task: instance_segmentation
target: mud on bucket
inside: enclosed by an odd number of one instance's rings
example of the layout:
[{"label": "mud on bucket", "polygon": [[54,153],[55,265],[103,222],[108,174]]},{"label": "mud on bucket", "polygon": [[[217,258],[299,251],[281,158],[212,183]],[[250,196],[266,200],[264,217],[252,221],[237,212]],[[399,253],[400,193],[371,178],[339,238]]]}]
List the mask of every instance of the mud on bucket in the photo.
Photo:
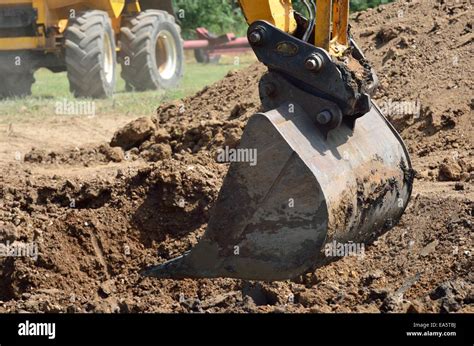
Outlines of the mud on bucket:
[{"label": "mud on bucket", "polygon": [[321,132],[307,113],[297,105],[284,104],[276,109],[255,115],[250,119],[244,132],[239,149],[257,150],[257,165],[246,162],[232,162],[203,237],[193,249],[180,257],[144,271],[143,275],[164,278],[203,278],[224,277],[270,281],[291,279],[328,262],[324,251],[328,244],[349,242],[366,244],[396,224],[406,208],[412,189],[412,169],[406,149],[400,137],[376,107],[356,121],[353,130],[344,124],[327,135]]}]

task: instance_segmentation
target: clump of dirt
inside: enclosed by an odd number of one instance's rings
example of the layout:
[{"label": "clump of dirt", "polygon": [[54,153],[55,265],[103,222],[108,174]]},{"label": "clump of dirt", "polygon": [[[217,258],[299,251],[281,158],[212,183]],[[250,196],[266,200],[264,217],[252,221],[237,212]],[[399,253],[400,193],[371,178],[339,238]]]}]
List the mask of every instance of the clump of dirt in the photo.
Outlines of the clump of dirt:
[{"label": "clump of dirt", "polygon": [[[220,147],[237,145],[246,119],[260,108],[257,83],[265,68],[257,64],[247,70],[231,73],[220,82],[189,98],[159,107],[156,117],[136,121],[117,132],[111,143],[51,153],[36,149],[27,155],[24,162],[11,162],[0,166],[0,282],[0,312],[418,312],[473,312],[472,232],[474,217],[472,186],[472,81],[466,77],[472,48],[472,9],[469,2],[433,2],[413,0],[396,2],[352,16],[354,36],[382,79],[376,100],[407,141],[417,173],[413,199],[398,225],[365,248],[363,256],[344,257],[295,280],[282,282],[260,283],[228,279],[196,280],[158,280],[140,277],[139,273],[144,267],[171,259],[191,248],[203,233],[228,165],[215,162],[215,151]],[[26,256],[14,256],[19,247],[31,250]]]},{"label": "clump of dirt", "polygon": [[120,130],[116,132],[111,142],[111,146],[116,147],[121,147],[125,150],[130,149],[142,143],[151,136],[154,132],[154,125],[150,118],[142,117],[128,124]]},{"label": "clump of dirt", "polygon": [[99,145],[93,145],[78,147],[71,149],[59,151],[48,151],[36,148],[34,148],[24,155],[24,162],[35,164],[62,165],[75,165],[79,164],[86,167],[95,165],[99,163],[105,163],[114,162],[118,163],[127,160],[122,149],[118,147],[112,147],[107,143]]},{"label": "clump of dirt", "polygon": [[445,158],[439,167],[439,177],[438,177],[440,181],[471,181],[471,175],[474,171],[474,167],[472,163],[469,163],[464,160],[460,159],[452,158]]}]

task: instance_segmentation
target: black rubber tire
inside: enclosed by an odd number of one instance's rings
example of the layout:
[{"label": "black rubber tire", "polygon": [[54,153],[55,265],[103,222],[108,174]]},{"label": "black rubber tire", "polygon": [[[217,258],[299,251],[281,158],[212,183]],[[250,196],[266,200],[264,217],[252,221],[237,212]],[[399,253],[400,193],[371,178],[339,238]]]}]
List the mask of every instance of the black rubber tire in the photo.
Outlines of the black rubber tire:
[{"label": "black rubber tire", "polygon": [[20,97],[25,97],[31,95],[31,88],[35,81],[33,72],[29,72],[25,73],[8,73],[1,76],[2,81],[0,83],[0,99]]},{"label": "black rubber tire", "polygon": [[52,67],[45,67],[49,70],[54,73],[59,73],[67,71],[67,68],[64,66],[56,66]]},{"label": "black rubber tire", "polygon": [[[175,88],[179,84],[183,76],[184,66],[184,56],[183,43],[180,32],[180,28],[176,23],[174,17],[165,11],[157,10],[147,10],[124,20],[120,38],[121,48],[121,59],[122,71],[121,75],[128,85],[135,90],[140,91]],[[175,64],[171,65],[169,76],[160,73],[158,66],[159,57],[157,51],[159,34],[166,31],[171,34],[166,38],[175,50]],[[161,60],[168,55],[166,51],[160,50],[163,55]]]},{"label": "black rubber tire", "polygon": [[218,64],[220,60],[221,56],[220,55],[211,57],[210,58],[209,53],[204,49],[200,48],[194,50],[194,54],[195,58],[198,63],[207,64]]},{"label": "black rubber tire", "polygon": [[[104,98],[111,97],[114,91],[116,79],[116,52],[115,37],[109,16],[106,12],[97,10],[92,10],[78,13],[76,17],[69,19],[69,25],[65,34],[65,53],[68,79],[70,84],[70,91],[77,97]],[[106,73],[106,64],[109,68],[109,74]]]},{"label": "black rubber tire", "polygon": [[206,64],[209,63],[210,59],[210,58],[205,49],[199,48],[194,50],[194,54],[195,58],[198,63]]}]

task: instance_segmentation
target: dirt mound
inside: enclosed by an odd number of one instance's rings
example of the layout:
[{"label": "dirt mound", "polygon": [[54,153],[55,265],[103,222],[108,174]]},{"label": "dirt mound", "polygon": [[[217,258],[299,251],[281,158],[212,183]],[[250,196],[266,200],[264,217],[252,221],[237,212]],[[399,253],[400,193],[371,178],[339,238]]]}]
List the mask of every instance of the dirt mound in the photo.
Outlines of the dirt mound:
[{"label": "dirt mound", "polygon": [[[131,275],[135,280],[139,280],[138,271],[156,259],[156,244],[161,244],[158,248],[158,257],[162,260],[170,259],[195,244],[208,218],[209,209],[217,195],[222,179],[214,160],[202,156],[199,160],[187,155],[175,160],[166,160],[159,163],[127,171],[117,170],[115,174],[102,175],[100,179],[90,178],[73,179],[36,177],[27,177],[20,171],[6,182],[2,176],[0,195],[2,199],[1,209],[0,240],[9,249],[15,249],[22,244],[26,247],[33,244],[39,248],[26,257],[0,257],[2,265],[0,299],[12,302],[26,300],[25,304],[18,305],[14,311],[110,311],[108,307],[103,306],[102,298],[111,292],[104,292],[104,285],[115,293],[115,288],[126,282],[114,283],[125,269],[127,279]],[[57,300],[44,302],[43,294],[53,295]],[[94,298],[101,304],[95,305]]]},{"label": "dirt mound", "polygon": [[30,178],[29,187],[15,182],[14,186],[26,187],[2,188],[2,243],[12,247],[16,244],[38,244],[38,257],[8,257],[2,260],[0,300],[5,301],[0,307],[0,311],[33,312],[191,312],[244,311],[263,312],[342,312],[471,311],[472,291],[471,231],[474,220],[474,205],[472,200],[419,196],[415,198],[401,224],[366,248],[364,257],[347,257],[292,282],[270,283],[250,283],[231,279],[181,281],[142,279],[138,273],[144,266],[170,259],[192,247],[205,229],[209,210],[219,190],[222,176],[210,157],[206,163],[191,156],[186,156],[178,160],[168,160],[128,172],[120,171],[99,181],[94,179],[77,181],[59,179],[53,183],[46,179]]},{"label": "dirt mound", "polygon": [[[353,16],[354,36],[378,72],[381,82],[377,102],[407,140],[417,173],[414,198],[400,224],[365,249],[364,256],[343,258],[293,281],[269,283],[258,283],[226,279],[204,280],[154,280],[140,277],[139,271],[146,266],[170,259],[191,248],[204,232],[211,209],[228,168],[214,159],[217,148],[237,145],[247,118],[259,109],[257,82],[265,68],[257,64],[245,71],[231,73],[218,83],[189,98],[159,107],[154,119],[140,119],[117,131],[111,143],[52,153],[37,149],[26,155],[24,163],[11,163],[0,168],[0,280],[0,312],[392,312],[473,312],[472,226],[474,221],[472,178],[472,82],[463,71],[470,71],[469,59],[472,49],[472,10],[468,2],[400,1]],[[21,248],[28,256],[13,256]]]},{"label": "dirt mound", "polygon": [[473,124],[472,120],[473,100],[472,95],[473,83],[466,73],[472,69],[471,63],[473,34],[472,29],[472,6],[469,1],[448,2],[442,1],[430,2],[419,0],[417,1],[401,1],[353,15],[354,37],[365,52],[369,61],[375,65],[380,81],[380,85],[376,97],[377,103],[401,133],[408,146],[411,153],[415,158],[415,167],[419,172],[419,178],[430,180],[438,179],[459,180],[456,173],[453,179],[439,170],[445,171],[442,164],[444,160],[463,160],[468,167],[462,171],[467,174],[464,179],[472,172],[473,154]]},{"label": "dirt mound", "polygon": [[211,87],[207,87],[196,94],[182,100],[160,106],[154,118],[140,118],[133,121],[116,131],[110,142],[95,146],[94,145],[60,151],[47,151],[36,148],[26,154],[24,158],[25,162],[47,165],[57,164],[62,165],[83,165],[87,167],[103,163],[142,160],[149,162],[156,162],[171,158],[173,154],[197,153],[201,151],[209,151],[215,154],[218,149],[224,147],[233,148],[237,146],[246,123],[249,117],[260,109],[260,101],[258,93],[258,82],[266,68],[260,64],[255,64],[247,69],[244,73],[232,71],[227,74],[224,79]]},{"label": "dirt mound", "polygon": [[[260,104],[258,93],[258,82],[265,69],[261,64],[255,64],[245,71],[245,73],[231,72],[221,81],[212,86],[204,89],[195,95],[174,103],[164,105],[158,108],[156,117],[154,121],[155,127],[154,131],[149,131],[149,124],[143,125],[145,119],[139,119],[117,131],[110,146],[117,146],[130,151],[131,156],[139,156],[148,161],[158,161],[169,157],[174,153],[191,153],[195,154],[201,151],[215,152],[218,148],[227,147],[233,148],[237,146],[248,118],[259,110]],[[137,142],[136,137],[141,137]]]}]

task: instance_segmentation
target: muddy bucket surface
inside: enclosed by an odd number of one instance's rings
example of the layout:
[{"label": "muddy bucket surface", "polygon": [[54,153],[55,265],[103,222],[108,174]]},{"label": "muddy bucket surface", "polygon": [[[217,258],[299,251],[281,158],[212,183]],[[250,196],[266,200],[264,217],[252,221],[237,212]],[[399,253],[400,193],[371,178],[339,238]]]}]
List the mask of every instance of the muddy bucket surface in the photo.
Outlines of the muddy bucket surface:
[{"label": "muddy bucket surface", "polygon": [[203,237],[193,249],[180,257],[158,266],[144,271],[144,275],[165,278],[227,277],[265,281],[284,280],[296,277],[328,262],[328,245],[339,243],[366,244],[396,224],[406,208],[412,189],[412,171],[407,151],[400,137],[375,106],[363,117],[357,120],[353,129],[344,125],[326,135],[319,131],[312,118],[298,105],[284,104],[276,109],[255,115],[249,120],[236,155],[249,158],[254,152],[257,159],[232,162]]}]

